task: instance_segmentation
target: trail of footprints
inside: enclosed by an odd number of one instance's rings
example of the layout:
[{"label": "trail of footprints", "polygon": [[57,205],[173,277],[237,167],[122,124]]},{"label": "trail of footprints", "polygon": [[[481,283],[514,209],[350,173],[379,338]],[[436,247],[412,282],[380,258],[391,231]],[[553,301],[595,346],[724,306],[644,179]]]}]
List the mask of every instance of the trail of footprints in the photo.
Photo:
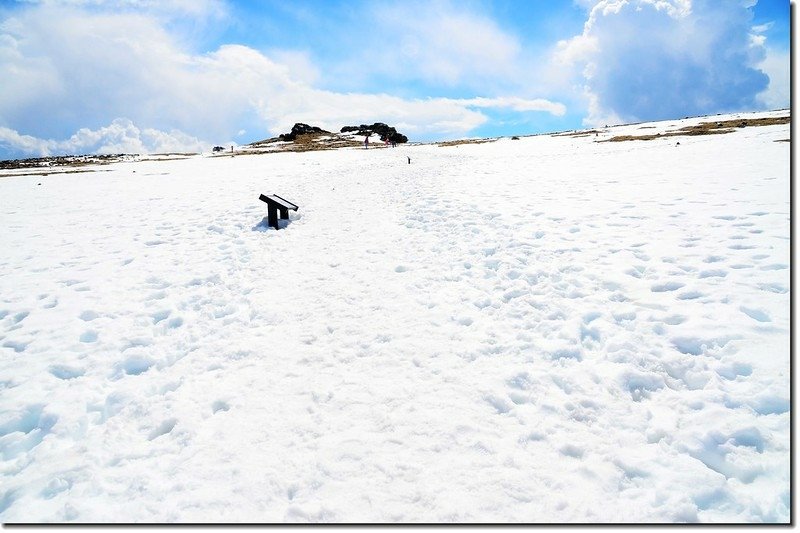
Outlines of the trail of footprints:
[{"label": "trail of footprints", "polygon": [[[156,354],[153,350],[155,337],[179,332],[186,317],[172,304],[172,292],[176,290],[185,298],[177,307],[192,307],[194,288],[212,288],[220,281],[218,276],[191,279],[184,287],[177,286],[162,278],[151,276],[144,281],[140,293],[144,294],[141,311],[132,318],[103,308],[87,306],[67,320],[84,326],[77,336],[77,343],[45,367],[49,375],[63,383],[65,387],[82,386],[81,378],[87,374],[86,361],[94,361],[91,366],[99,368],[104,364],[111,365],[106,376],[110,383],[116,380],[134,378],[149,371],[154,367],[165,369],[186,353],[180,334],[171,345],[177,355]],[[49,412],[44,402],[30,404],[10,415],[10,419],[0,425],[0,437],[3,441],[0,451],[6,459],[12,459],[32,450],[49,434],[59,419],[58,415]],[[58,308],[62,300],[70,301],[70,292],[40,293],[36,298],[36,306],[21,309],[6,302],[0,305],[0,346],[22,356],[31,351],[37,330],[25,327],[32,317],[53,312],[64,313]],[[100,405],[93,401],[87,404],[87,414],[99,413],[99,417],[89,417],[101,425],[133,400],[128,397],[116,397],[112,387],[109,393]],[[216,318],[223,319],[238,311],[235,304],[211,297],[202,299],[199,304]],[[103,330],[116,320],[132,319],[130,326],[131,335],[117,341],[103,336]],[[154,440],[173,431],[179,421],[174,418],[167,418],[143,434],[144,439]],[[60,287],[79,293],[91,291],[90,285],[78,279],[71,278],[60,281]],[[213,400],[209,402],[208,416],[226,411],[231,407],[223,400]],[[90,353],[114,355],[116,359],[110,360],[104,355],[99,359],[85,356]],[[0,384],[0,389],[23,385],[12,380]],[[134,261],[127,258],[120,266],[124,267]],[[53,353],[44,346],[42,355]]]},{"label": "trail of footprints", "polygon": [[[472,302],[477,311],[495,313],[502,309],[506,318],[518,320],[533,313],[540,317],[534,331],[545,336],[562,331],[566,314],[559,309],[559,299],[587,298],[592,290],[582,290],[581,266],[554,269],[535,242],[547,235],[555,236],[559,230],[547,225],[533,233],[530,240],[515,253],[503,234],[502,217],[494,220],[495,231],[481,230],[479,217],[456,217],[446,211],[455,208],[458,213],[479,212],[478,206],[458,206],[450,201],[442,201],[438,207],[436,197],[432,195],[427,205],[420,206],[408,226],[422,229],[438,216],[449,223],[427,227],[443,228],[438,238],[472,243],[464,256],[456,259],[457,265],[449,264],[449,271],[463,270],[456,278],[466,277],[475,280],[476,292],[480,292],[480,280],[497,279],[508,288],[500,298],[493,298],[499,291],[489,290]],[[753,252],[758,247],[747,242],[749,236],[764,233],[746,218],[763,216],[766,212],[754,212],[744,218],[725,215],[714,218],[748,232],[730,235],[726,254],[714,253],[706,254],[698,261],[703,242],[700,237],[687,237],[679,247],[698,250],[694,255],[684,256],[692,265],[703,264],[706,268],[680,264],[679,258],[663,256],[661,265],[654,265],[650,256],[641,250],[646,243],[637,241],[626,248],[637,261],[624,273],[647,284],[651,293],[674,297],[676,309],[680,309],[680,302],[708,299],[710,295],[702,290],[704,283],[724,283],[732,271],[755,268],[764,271],[780,271],[788,269],[788,265],[781,263],[760,264],[771,255]],[[734,333],[703,338],[677,335],[669,338],[667,348],[674,350],[674,359],[664,364],[654,360],[649,369],[625,371],[619,378],[619,383],[635,402],[646,401],[653,392],[663,389],[668,381],[693,389],[707,384],[710,370],[726,380],[745,379],[753,373],[752,365],[720,355],[735,353],[727,348],[730,341],[741,337]],[[642,312],[635,309],[616,311],[586,311],[581,318],[578,343],[551,346],[543,351],[530,341],[533,337],[520,335],[522,350],[536,346],[540,357],[562,365],[564,361],[582,362],[585,351],[602,349],[610,324],[633,331],[646,322],[659,335],[665,335],[688,320],[687,316],[664,307],[663,312]],[[522,372],[508,379],[506,396],[487,395],[484,399],[489,407],[501,416],[508,416],[518,406],[535,402],[535,391],[542,392],[542,383],[535,383],[527,372]],[[595,405],[568,405],[569,418],[579,421],[591,420]],[[757,323],[770,323],[771,317],[764,310],[740,305],[739,310]],[[611,292],[609,300],[621,303],[628,301],[618,283],[603,280],[600,287]],[[761,291],[783,293],[789,290],[780,282],[757,284]],[[581,457],[585,451],[578,446],[563,446],[557,451],[567,457]],[[760,414],[785,411],[780,401],[776,407],[769,403],[755,409]],[[730,471],[724,473],[750,483],[758,474]],[[498,351],[495,344],[476,351],[485,355],[509,352],[508,344]],[[524,441],[547,441],[547,433],[535,432],[523,437]],[[473,317],[453,317],[461,326],[470,327],[476,322]],[[656,279],[665,266],[677,279]],[[553,298],[536,300],[546,286]],[[567,247],[550,250],[555,253],[581,250]],[[709,354],[714,364],[708,365],[699,355]],[[518,313],[513,307],[525,301],[525,309]],[[563,222],[563,217],[550,217],[556,226]],[[531,264],[541,265],[543,260],[547,265],[532,272]],[[573,226],[568,226],[565,234],[574,234]],[[709,467],[713,469],[725,468],[711,462]],[[604,327],[595,325],[600,318],[605,322]],[[631,354],[626,354],[621,361],[627,361]],[[561,387],[568,395],[570,387]],[[548,323],[554,323],[548,332]],[[460,220],[460,227],[453,220]]]}]

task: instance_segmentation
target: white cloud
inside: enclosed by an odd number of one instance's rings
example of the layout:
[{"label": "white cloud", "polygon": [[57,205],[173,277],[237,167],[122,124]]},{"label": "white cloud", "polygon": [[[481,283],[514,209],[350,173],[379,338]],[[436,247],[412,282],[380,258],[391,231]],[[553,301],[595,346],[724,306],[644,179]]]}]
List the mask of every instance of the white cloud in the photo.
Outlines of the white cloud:
[{"label": "white cloud", "polygon": [[289,69],[287,74],[292,79],[308,85],[312,85],[318,81],[320,77],[320,70],[314,65],[309,53],[305,51],[280,49],[282,50],[270,50],[267,55],[275,62],[285,66]]},{"label": "white cloud", "polygon": [[790,105],[790,69],[791,59],[788,51],[782,52],[767,48],[765,58],[757,67],[769,76],[769,85],[766,90],[757,95],[758,100],[762,103],[764,107],[771,110],[776,109],[788,108]]},{"label": "white cloud", "polygon": [[480,97],[468,99],[456,99],[451,101],[468,107],[489,108],[508,108],[519,112],[540,111],[547,112],[556,116],[562,116],[566,113],[566,108],[563,104],[554,102],[544,99],[526,99],[515,97],[509,97],[487,98]]},{"label": "white cloud", "polygon": [[444,86],[482,87],[505,84],[520,73],[522,47],[517,37],[503,29],[491,18],[461,3],[455,3],[445,0],[413,0],[400,3],[370,3],[363,18],[369,21],[360,34],[364,42],[362,50],[354,54],[348,70],[355,73],[364,72],[364,65],[369,65],[370,76],[378,75],[405,82],[413,80]]},{"label": "white cloud", "polygon": [[536,40],[528,36],[520,36],[499,23],[478,2],[456,2],[452,0],[410,0],[402,3],[369,3],[358,13],[357,22],[332,29],[332,40],[351,52],[344,60],[336,61],[320,76],[320,83],[346,90],[357,90],[363,86],[374,87],[376,91],[393,90],[417,92],[421,89],[440,94],[455,93],[466,98],[465,93],[471,93],[497,101],[509,93],[530,102],[542,98],[559,99],[563,93],[561,80],[553,81],[534,51],[523,46],[524,40]]},{"label": "white cloud", "polygon": [[[241,131],[251,132],[253,139],[288,131],[294,122],[308,122],[332,129],[348,124],[377,121],[389,122],[413,138],[463,135],[488,120],[478,109],[506,108],[521,112],[545,112],[558,116],[564,113],[564,105],[541,99],[501,98],[445,99],[407,99],[384,94],[338,93],[313,87],[319,73],[305,52],[288,50],[274,51],[271,57],[243,45],[224,45],[207,54],[193,54],[165,29],[161,20],[146,13],[112,13],[107,10],[89,11],[47,3],[30,9],[0,23],[0,72],[9,74],[0,86],[0,119],[5,145],[29,153],[32,146],[42,153],[67,150],[152,152],[172,146],[184,151],[202,144],[198,139],[214,143],[233,138]],[[476,43],[463,42],[469,61],[484,62],[483,71],[492,72],[488,56],[482,59]],[[461,59],[449,66],[433,65],[428,61],[431,72],[441,68],[457,77],[465,66]],[[469,26],[471,19],[457,19],[458,24]],[[451,46],[442,40],[439,51]],[[507,46],[501,42],[495,52]],[[125,121],[112,120],[124,115]]]},{"label": "white cloud", "polygon": [[604,0],[593,3],[582,34],[560,43],[552,56],[554,64],[575,69],[579,78],[578,91],[584,94],[589,114],[585,121],[588,126],[612,122],[646,120],[757,108],[762,107],[756,96],[767,87],[768,78],[758,67],[764,60],[764,43],[751,37],[751,0],[720,2],[709,0]]},{"label": "white cloud", "polygon": [[[253,110],[271,124],[270,131],[273,135],[290,130],[294,122],[310,122],[334,132],[343,125],[356,125],[364,122],[389,121],[402,132],[417,138],[433,134],[446,139],[462,135],[486,122],[487,117],[472,108],[508,108],[517,111],[542,111],[561,116],[565,111],[563,105],[541,99],[529,100],[518,98],[491,98],[455,99],[442,98],[407,100],[383,94],[340,94],[300,87],[294,98],[282,100],[277,107],[264,101]],[[65,140],[47,139],[21,134],[9,128],[0,127],[0,146],[22,154],[43,156],[65,154],[99,153],[103,154],[130,153],[197,152],[207,151],[213,144],[177,130],[167,132],[151,128],[139,128],[130,119],[117,118],[108,125],[96,129],[82,128]],[[239,130],[236,135],[242,135],[245,131]],[[217,143],[228,145],[231,141]]]},{"label": "white cloud", "polygon": [[272,102],[266,102],[259,110],[266,121],[275,125],[270,129],[273,134],[286,131],[296,122],[312,122],[327,129],[335,129],[345,125],[354,125],[382,121],[390,123],[406,134],[419,138],[463,135],[486,122],[489,118],[475,109],[493,108],[498,109],[510,109],[520,112],[546,112],[559,117],[565,113],[565,107],[561,104],[542,99],[529,100],[515,97],[458,99],[446,98],[404,99],[384,94],[335,93],[302,87],[290,100],[282,100],[276,108]]},{"label": "white cloud", "polygon": [[106,154],[129,153],[200,152],[208,149],[211,145],[179,131],[164,132],[150,128],[140,129],[127,119],[115,119],[110,125],[93,130],[83,127],[66,140],[43,139],[28,135],[22,135],[10,128],[0,127],[0,144],[22,154],[43,156],[65,154],[78,154],[93,153]]}]

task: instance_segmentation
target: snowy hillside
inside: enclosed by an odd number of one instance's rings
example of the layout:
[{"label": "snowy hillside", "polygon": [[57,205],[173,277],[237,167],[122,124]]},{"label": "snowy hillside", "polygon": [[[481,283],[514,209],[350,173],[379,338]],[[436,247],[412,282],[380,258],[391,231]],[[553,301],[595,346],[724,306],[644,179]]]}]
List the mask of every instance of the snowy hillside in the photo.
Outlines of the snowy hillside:
[{"label": "snowy hillside", "polygon": [[[4,522],[294,522],[787,522],[789,518],[789,142],[789,124],[742,128],[723,134],[602,142],[614,136],[664,132],[709,118],[609,128],[579,135],[544,135],[470,144],[356,148],[312,152],[128,161],[85,168],[96,172],[37,174],[16,169],[0,172],[0,519]],[[301,206],[283,230],[267,228],[261,193],[275,193]],[[788,116],[787,110],[740,117]]]}]

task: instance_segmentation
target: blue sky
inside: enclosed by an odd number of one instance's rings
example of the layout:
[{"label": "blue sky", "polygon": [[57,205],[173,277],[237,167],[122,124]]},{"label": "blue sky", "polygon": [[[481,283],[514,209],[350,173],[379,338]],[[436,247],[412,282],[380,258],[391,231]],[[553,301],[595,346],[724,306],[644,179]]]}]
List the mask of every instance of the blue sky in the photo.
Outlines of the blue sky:
[{"label": "blue sky", "polygon": [[776,0],[424,0],[408,0],[402,3],[366,1],[82,0],[1,0],[0,9],[0,158],[66,153],[201,150],[215,144],[243,144],[288,131],[294,122],[306,122],[329,129],[378,120],[395,126],[415,141],[534,133],[695,115],[789,107],[789,2]]}]

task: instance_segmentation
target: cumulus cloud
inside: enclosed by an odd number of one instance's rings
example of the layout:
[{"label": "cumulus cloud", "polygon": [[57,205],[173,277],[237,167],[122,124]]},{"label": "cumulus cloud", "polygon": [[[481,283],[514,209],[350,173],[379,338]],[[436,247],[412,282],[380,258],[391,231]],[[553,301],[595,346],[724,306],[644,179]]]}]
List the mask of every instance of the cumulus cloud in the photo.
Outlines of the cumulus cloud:
[{"label": "cumulus cloud", "polygon": [[764,59],[758,66],[759,69],[767,74],[770,80],[769,86],[763,92],[758,94],[757,98],[763,105],[766,109],[773,109],[788,108],[790,104],[790,69],[791,59],[788,51],[784,52],[774,50],[768,48]]},{"label": "cumulus cloud", "polygon": [[623,121],[652,120],[729,111],[759,109],[762,105],[756,96],[767,88],[769,78],[757,67],[765,58],[764,43],[752,38],[752,1],[678,0],[602,0],[593,4],[581,35],[559,43],[555,56],[555,62],[580,69],[581,89],[586,99],[589,113],[584,123],[591,125]]},{"label": "cumulus cloud", "polygon": [[763,46],[765,51],[764,58],[758,65],[759,70],[763,71],[770,78],[769,86],[757,96],[758,100],[768,109],[788,108],[790,104],[790,71],[791,59],[789,50],[781,50],[771,47],[764,32],[769,32],[775,22],[767,22],[752,28],[751,38],[756,46]]},{"label": "cumulus cloud", "polygon": [[[287,131],[294,122],[308,122],[332,129],[347,124],[378,120],[392,123],[415,138],[463,135],[488,120],[480,110],[492,107],[563,115],[562,104],[541,99],[503,98],[444,99],[412,99],[383,94],[347,93],[323,90],[313,86],[320,75],[307,53],[277,49],[268,54],[243,45],[223,45],[208,53],[194,53],[171,31],[167,31],[162,15],[167,10],[189,17],[185,2],[173,1],[153,14],[148,9],[118,12],[104,8],[105,2],[77,1],[95,6],[90,10],[68,6],[63,2],[45,2],[0,21],[0,72],[9,74],[0,86],[0,126],[4,126],[2,141],[8,150],[49,153],[67,150],[130,151],[195,150],[201,142],[218,143],[246,130],[254,139]],[[490,57],[464,36],[461,43],[468,59],[487,72],[493,72]],[[464,67],[463,57],[450,65],[432,64],[432,58],[426,63],[430,72],[449,72],[457,79]],[[451,37],[463,29],[481,30],[484,26],[467,17],[453,22]],[[491,49],[502,56],[514,53],[514,43],[501,40]],[[118,6],[149,4],[144,0],[127,0]],[[453,43],[441,42],[439,50],[444,52]],[[209,0],[200,4],[213,7],[217,4]]]},{"label": "cumulus cloud", "polygon": [[82,128],[66,140],[43,139],[28,135],[23,135],[9,128],[0,127],[0,145],[26,155],[47,156],[51,155],[96,153],[101,154],[136,153],[201,152],[210,148],[209,143],[201,141],[182,132],[175,130],[168,132],[161,131],[150,128],[140,129],[129,120],[119,118],[108,125],[94,130]]}]

